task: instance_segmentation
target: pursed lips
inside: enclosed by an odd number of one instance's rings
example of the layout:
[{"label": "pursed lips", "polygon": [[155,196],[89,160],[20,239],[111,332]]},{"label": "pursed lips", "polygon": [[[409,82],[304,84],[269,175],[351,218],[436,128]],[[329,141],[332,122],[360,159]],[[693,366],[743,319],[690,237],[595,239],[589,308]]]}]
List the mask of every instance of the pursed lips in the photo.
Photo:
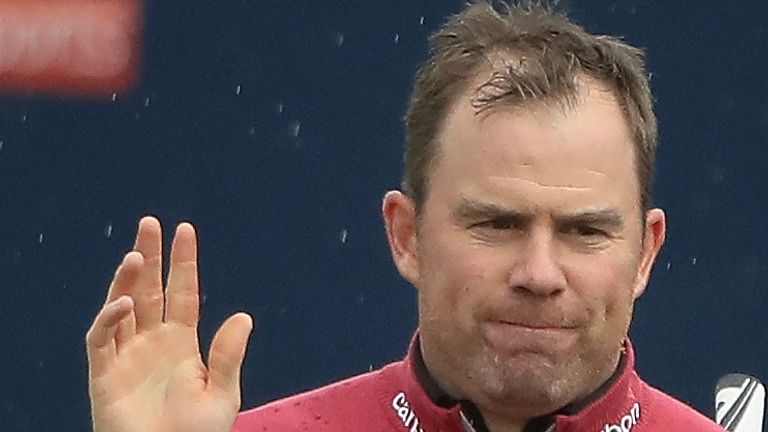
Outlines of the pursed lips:
[{"label": "pursed lips", "polygon": [[541,322],[526,322],[503,320],[491,320],[492,324],[493,323],[518,327],[534,330],[571,330],[575,328],[575,326],[560,323],[556,324]]},{"label": "pursed lips", "polygon": [[561,323],[555,324],[551,322],[529,321],[489,320],[483,324],[484,337],[490,344],[503,351],[515,352],[532,350],[536,352],[543,351],[569,351],[578,340],[578,332],[576,327]]}]

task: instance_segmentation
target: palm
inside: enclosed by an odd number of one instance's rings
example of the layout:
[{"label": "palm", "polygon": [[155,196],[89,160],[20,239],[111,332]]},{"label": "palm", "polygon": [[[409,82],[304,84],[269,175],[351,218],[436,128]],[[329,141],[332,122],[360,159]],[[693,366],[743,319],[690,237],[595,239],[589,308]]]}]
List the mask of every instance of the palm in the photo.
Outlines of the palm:
[{"label": "palm", "polygon": [[250,318],[244,314],[233,315],[218,331],[211,347],[208,368],[203,362],[200,354],[197,331],[198,305],[196,246],[191,228],[180,228],[175,239],[171,257],[171,269],[164,294],[160,280],[159,226],[151,220],[140,225],[135,252],[129,254],[117,272],[105,307],[96,319],[88,335],[91,404],[95,432],[137,432],[150,430],[160,432],[190,431],[221,432],[230,430],[240,405],[239,370],[251,325]]}]

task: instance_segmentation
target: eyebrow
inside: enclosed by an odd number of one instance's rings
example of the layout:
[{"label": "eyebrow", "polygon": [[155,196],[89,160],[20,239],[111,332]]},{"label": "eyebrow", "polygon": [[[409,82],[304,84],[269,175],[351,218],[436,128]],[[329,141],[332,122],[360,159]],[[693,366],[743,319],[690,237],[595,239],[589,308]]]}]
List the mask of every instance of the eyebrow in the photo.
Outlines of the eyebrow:
[{"label": "eyebrow", "polygon": [[614,229],[621,229],[624,225],[624,221],[619,212],[613,209],[596,209],[594,210],[586,210],[560,216],[556,218],[559,222],[569,225],[598,225]]},{"label": "eyebrow", "polygon": [[464,220],[477,219],[482,219],[501,218],[515,220],[524,220],[531,217],[526,217],[525,212],[503,206],[490,202],[484,202],[476,201],[465,197],[460,199],[459,205],[454,208],[452,215],[456,218]]},{"label": "eyebrow", "polygon": [[[519,210],[494,203],[477,201],[464,197],[460,201],[458,206],[451,213],[456,218],[462,220],[491,219],[504,219],[523,223],[531,220],[534,215]],[[613,229],[621,229],[624,225],[624,221],[618,210],[608,208],[588,209],[555,216],[556,223],[563,225],[599,225]]]}]

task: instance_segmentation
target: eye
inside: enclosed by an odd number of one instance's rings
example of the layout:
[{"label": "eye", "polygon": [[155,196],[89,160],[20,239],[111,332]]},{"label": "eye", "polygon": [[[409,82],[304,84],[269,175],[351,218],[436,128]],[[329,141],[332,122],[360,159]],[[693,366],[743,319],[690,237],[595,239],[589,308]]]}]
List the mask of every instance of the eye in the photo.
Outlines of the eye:
[{"label": "eye", "polygon": [[594,245],[601,243],[610,237],[610,234],[604,230],[591,225],[584,225],[578,224],[564,228],[564,234],[571,236],[576,240],[585,244]]},{"label": "eye", "polygon": [[516,227],[515,221],[509,218],[495,218],[476,224],[477,227],[486,228],[496,230],[507,230],[512,229]]},{"label": "eye", "polygon": [[606,234],[603,230],[590,226],[576,226],[572,231],[573,233],[583,237],[606,236]]},{"label": "eye", "polygon": [[499,217],[492,217],[487,219],[478,221],[470,225],[468,229],[471,236],[477,240],[494,244],[507,241],[517,237],[520,233],[520,222],[517,218]]}]

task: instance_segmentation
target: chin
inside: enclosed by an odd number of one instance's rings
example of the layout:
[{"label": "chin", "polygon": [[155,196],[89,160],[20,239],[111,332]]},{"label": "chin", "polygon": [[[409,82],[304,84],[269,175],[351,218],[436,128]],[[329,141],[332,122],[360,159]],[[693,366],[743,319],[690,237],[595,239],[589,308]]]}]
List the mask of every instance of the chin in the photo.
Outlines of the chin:
[{"label": "chin", "polygon": [[524,402],[531,404],[548,406],[555,405],[562,400],[567,400],[571,393],[568,388],[575,384],[567,372],[568,367],[554,364],[552,360],[540,354],[532,353],[520,353],[510,357],[502,357],[498,355],[484,359],[483,364],[476,366],[476,383],[485,397],[498,403],[506,404]]},{"label": "chin", "polygon": [[481,404],[485,403],[505,409],[513,408],[517,411],[529,417],[540,416],[550,413],[587,394],[599,385],[601,380],[598,376],[603,374],[583,361],[583,357],[579,355],[572,356],[566,360],[558,359],[546,354],[530,352],[521,352],[513,354],[502,355],[490,350],[486,350],[469,364],[468,374],[470,389],[466,392],[472,399]]}]

